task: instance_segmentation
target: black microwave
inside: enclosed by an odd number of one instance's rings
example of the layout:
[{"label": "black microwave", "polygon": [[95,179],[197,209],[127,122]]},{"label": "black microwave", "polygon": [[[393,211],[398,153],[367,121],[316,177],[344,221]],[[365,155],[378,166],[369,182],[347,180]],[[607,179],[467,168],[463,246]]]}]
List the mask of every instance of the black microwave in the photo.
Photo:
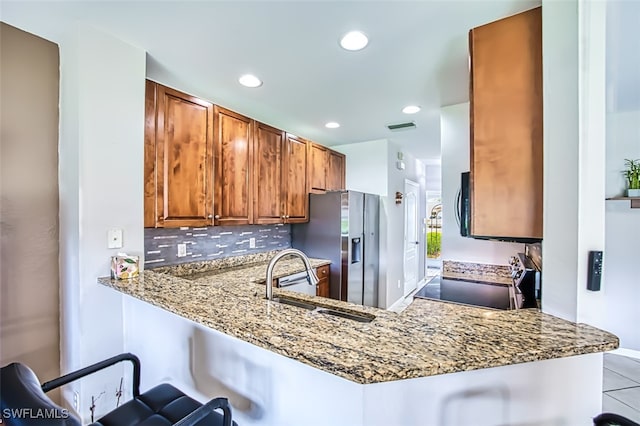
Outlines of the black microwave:
[{"label": "black microwave", "polygon": [[470,221],[471,217],[470,210],[470,172],[465,172],[461,174],[461,185],[457,193],[455,209],[457,222],[458,223],[461,237],[470,237]]}]

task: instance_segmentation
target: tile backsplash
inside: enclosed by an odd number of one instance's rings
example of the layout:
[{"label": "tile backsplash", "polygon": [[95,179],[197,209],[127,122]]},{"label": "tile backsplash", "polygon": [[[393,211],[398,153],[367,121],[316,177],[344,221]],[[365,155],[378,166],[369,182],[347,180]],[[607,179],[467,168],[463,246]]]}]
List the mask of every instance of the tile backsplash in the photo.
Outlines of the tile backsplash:
[{"label": "tile backsplash", "polygon": [[[145,269],[150,269],[156,267],[223,258],[283,249],[291,247],[291,227],[287,224],[272,225],[219,226],[203,227],[159,228],[145,228],[144,232],[145,254]],[[186,244],[186,256],[178,257],[178,244]],[[255,238],[255,248],[250,248],[250,238]]]}]

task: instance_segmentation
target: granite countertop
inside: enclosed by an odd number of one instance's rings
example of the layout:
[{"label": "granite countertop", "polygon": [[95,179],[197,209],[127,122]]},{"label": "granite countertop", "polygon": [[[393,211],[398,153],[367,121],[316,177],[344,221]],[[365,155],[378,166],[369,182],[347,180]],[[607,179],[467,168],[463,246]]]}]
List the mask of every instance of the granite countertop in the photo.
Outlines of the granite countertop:
[{"label": "granite countertop", "polygon": [[[100,283],[213,329],[357,383],[366,384],[444,374],[611,350],[618,347],[618,337],[588,325],[572,323],[531,309],[514,311],[498,311],[421,299],[417,299],[400,314],[384,310],[290,292],[274,288],[274,295],[286,295],[305,300],[311,300],[322,306],[371,314],[376,317],[371,323],[361,323],[271,301],[264,299],[264,283],[266,272],[266,262],[251,263],[244,267],[241,262],[223,267],[195,266],[171,267],[142,272],[139,278],[123,281],[99,278]],[[300,261],[283,259],[277,267],[276,275],[286,275],[304,270]],[[316,267],[330,262],[312,258],[312,265]]]}]

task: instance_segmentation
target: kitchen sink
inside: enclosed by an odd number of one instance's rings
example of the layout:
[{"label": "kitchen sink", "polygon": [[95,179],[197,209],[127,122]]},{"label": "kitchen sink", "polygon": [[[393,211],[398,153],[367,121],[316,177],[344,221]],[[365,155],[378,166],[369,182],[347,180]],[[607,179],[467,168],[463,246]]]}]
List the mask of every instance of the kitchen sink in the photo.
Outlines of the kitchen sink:
[{"label": "kitchen sink", "polygon": [[368,323],[374,320],[375,316],[369,314],[361,313],[352,313],[330,309],[324,308],[318,308],[314,311],[323,314],[335,316],[355,321],[359,322]]},{"label": "kitchen sink", "polygon": [[313,310],[318,308],[316,305],[297,300],[279,297],[277,297],[272,299],[272,301],[279,303],[297,307],[309,310]]},{"label": "kitchen sink", "polygon": [[298,300],[280,297],[272,298],[272,301],[283,304],[301,308],[321,314],[335,316],[359,322],[366,323],[373,321],[376,317],[373,315],[364,313],[348,312],[322,307],[320,307],[312,303]]}]

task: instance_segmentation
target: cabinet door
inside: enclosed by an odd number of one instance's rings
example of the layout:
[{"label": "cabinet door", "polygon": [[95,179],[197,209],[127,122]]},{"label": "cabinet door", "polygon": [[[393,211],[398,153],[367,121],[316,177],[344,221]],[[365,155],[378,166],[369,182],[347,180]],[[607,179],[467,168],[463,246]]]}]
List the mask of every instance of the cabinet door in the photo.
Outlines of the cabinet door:
[{"label": "cabinet door", "polygon": [[329,298],[330,296],[329,273],[330,269],[329,265],[328,265],[317,268],[316,273],[319,279],[319,282],[316,288],[316,295],[321,297],[325,297]]},{"label": "cabinet door", "polygon": [[157,215],[156,206],[157,197],[156,193],[157,189],[156,180],[156,89],[157,84],[147,79],[145,94],[145,117],[144,140],[144,227],[155,227]]},{"label": "cabinet door", "polygon": [[326,171],[328,158],[328,149],[321,145],[314,143],[310,143],[310,150],[308,162],[309,185],[309,192],[314,193],[322,193],[327,189],[326,180]]},{"label": "cabinet door", "polygon": [[256,126],[254,149],[254,174],[255,178],[254,193],[254,207],[253,224],[266,224],[283,223],[285,219],[284,207],[283,174],[282,168],[284,151],[284,132],[258,122]]},{"label": "cabinet door", "polygon": [[473,29],[470,33],[471,71],[470,97],[471,101],[471,199],[472,207],[471,230],[473,236],[498,236],[528,238],[542,238],[543,175],[542,67],[541,7]]},{"label": "cabinet door", "polygon": [[168,227],[191,226],[204,226],[212,224],[212,193],[213,147],[212,138],[213,104],[157,84],[156,178],[157,182],[157,226]]},{"label": "cabinet door", "polygon": [[328,149],[328,161],[326,177],[326,190],[341,190],[345,189],[345,156],[342,154]]},{"label": "cabinet door", "polygon": [[295,137],[292,135],[286,135],[286,153],[283,164],[285,175],[283,183],[284,187],[286,221],[289,223],[299,223],[308,222],[308,199],[307,168],[308,142],[303,139]]},{"label": "cabinet door", "polygon": [[249,118],[217,106],[215,106],[215,164],[216,178],[215,201],[215,225],[236,225],[253,223],[252,187],[253,181],[251,160],[253,155],[253,121]]}]

